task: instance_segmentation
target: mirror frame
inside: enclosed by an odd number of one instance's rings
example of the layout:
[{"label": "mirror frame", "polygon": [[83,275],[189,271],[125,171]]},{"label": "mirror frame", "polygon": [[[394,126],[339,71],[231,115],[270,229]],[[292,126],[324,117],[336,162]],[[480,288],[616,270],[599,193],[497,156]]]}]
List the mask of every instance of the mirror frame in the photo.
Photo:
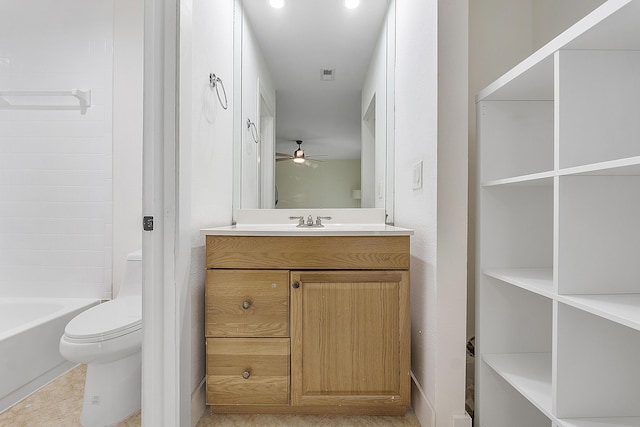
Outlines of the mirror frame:
[{"label": "mirror frame", "polygon": [[[375,193],[381,194],[386,215],[386,224],[394,224],[395,190],[395,80],[396,56],[396,0],[388,0],[388,7],[384,27],[386,38],[386,136],[386,149],[384,175],[384,183],[373,183]],[[247,130],[243,124],[242,81],[242,57],[244,14],[242,0],[234,0],[233,47],[233,169],[232,224],[236,224],[238,210],[242,209],[243,145],[245,144],[243,136]],[[278,210],[274,209],[264,208],[264,210]]]}]

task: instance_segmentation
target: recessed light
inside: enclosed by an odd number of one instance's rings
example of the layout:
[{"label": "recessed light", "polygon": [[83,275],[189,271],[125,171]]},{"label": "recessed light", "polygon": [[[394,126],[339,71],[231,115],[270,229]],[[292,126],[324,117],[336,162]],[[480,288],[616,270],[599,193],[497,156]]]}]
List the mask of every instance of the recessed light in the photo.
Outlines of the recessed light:
[{"label": "recessed light", "polygon": [[354,9],[358,7],[360,3],[360,0],[345,0],[345,7],[349,8],[350,9]]},{"label": "recessed light", "polygon": [[286,2],[285,0],[269,0],[269,4],[274,8],[279,8],[277,9],[284,7],[284,6]]}]

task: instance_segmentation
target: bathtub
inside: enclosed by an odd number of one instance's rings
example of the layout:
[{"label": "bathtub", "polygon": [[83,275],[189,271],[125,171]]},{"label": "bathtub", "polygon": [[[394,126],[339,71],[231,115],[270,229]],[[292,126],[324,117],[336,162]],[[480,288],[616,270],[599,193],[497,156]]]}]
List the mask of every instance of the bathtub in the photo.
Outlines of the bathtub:
[{"label": "bathtub", "polygon": [[0,298],[0,379],[0,413],[61,374],[72,368],[75,364],[66,360],[60,356],[58,348],[60,339],[68,322],[79,313],[98,303],[98,299],[24,298],[10,298]]}]

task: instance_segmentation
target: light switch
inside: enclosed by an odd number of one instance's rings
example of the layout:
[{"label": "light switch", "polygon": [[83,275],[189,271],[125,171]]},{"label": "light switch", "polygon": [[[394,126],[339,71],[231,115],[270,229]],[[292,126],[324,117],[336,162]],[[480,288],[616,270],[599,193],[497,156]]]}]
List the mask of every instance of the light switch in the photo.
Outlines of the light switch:
[{"label": "light switch", "polygon": [[419,161],[418,163],[414,164],[413,168],[413,172],[412,187],[414,190],[423,188],[422,187],[423,163],[423,161]]}]

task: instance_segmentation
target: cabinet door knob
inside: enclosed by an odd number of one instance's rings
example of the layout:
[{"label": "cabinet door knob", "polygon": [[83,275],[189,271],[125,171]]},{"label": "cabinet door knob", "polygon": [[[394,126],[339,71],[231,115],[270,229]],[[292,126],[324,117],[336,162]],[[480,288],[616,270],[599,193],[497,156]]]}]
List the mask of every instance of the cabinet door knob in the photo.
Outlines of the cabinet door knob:
[{"label": "cabinet door knob", "polygon": [[246,380],[247,379],[249,379],[251,374],[249,370],[247,370],[242,373],[242,377]]},{"label": "cabinet door knob", "polygon": [[300,287],[300,283],[299,281],[295,281],[292,283],[292,287],[295,289],[298,289]]},{"label": "cabinet door knob", "polygon": [[250,308],[251,306],[251,302],[247,300],[244,300],[242,304],[242,308],[246,310]]}]

